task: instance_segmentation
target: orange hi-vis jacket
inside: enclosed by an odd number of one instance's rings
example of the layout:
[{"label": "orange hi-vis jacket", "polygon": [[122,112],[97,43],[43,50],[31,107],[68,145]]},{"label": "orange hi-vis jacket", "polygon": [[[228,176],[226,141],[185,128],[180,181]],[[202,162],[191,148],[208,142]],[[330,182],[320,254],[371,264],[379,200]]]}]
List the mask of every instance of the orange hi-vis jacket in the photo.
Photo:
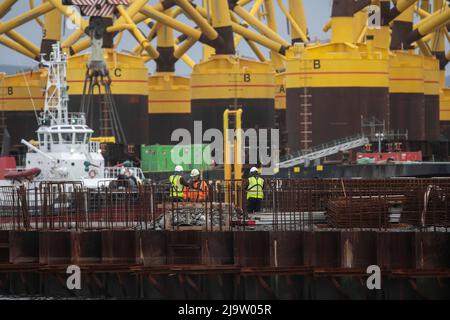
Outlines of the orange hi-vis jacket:
[{"label": "orange hi-vis jacket", "polygon": [[184,191],[184,199],[185,201],[198,202],[204,201],[208,198],[209,188],[206,182],[202,180],[193,183],[189,188],[185,188]]}]

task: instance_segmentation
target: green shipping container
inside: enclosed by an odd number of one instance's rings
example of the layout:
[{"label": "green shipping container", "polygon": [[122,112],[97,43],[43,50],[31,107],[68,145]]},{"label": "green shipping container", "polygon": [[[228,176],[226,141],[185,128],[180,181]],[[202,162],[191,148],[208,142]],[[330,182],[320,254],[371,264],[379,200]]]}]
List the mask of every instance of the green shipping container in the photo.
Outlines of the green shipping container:
[{"label": "green shipping container", "polygon": [[145,172],[172,172],[177,164],[182,164],[184,171],[189,171],[195,168],[199,170],[208,170],[211,162],[211,150],[210,145],[207,144],[203,145],[189,145],[183,146],[163,145],[141,146],[141,169]]}]

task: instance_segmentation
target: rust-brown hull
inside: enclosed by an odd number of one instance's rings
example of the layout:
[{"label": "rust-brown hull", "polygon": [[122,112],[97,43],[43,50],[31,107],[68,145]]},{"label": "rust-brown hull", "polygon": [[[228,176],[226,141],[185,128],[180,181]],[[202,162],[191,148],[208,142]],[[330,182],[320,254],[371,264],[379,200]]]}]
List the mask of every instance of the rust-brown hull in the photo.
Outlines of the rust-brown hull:
[{"label": "rust-brown hull", "polygon": [[[309,131],[309,137],[312,146],[333,140],[361,133],[361,116],[367,119],[373,117],[380,121],[388,121],[388,88],[307,88],[305,96],[305,88],[287,88],[287,106],[286,119],[288,134],[288,144],[291,152],[298,150],[303,148],[301,142],[305,140],[305,131]],[[305,115],[302,109],[305,104],[309,105],[311,112],[311,116]],[[300,123],[308,124],[306,129],[301,127]]]},{"label": "rust-brown hull", "polygon": [[439,95],[425,95],[425,132],[427,141],[438,141],[440,136],[439,117]]},{"label": "rust-brown hull", "polygon": [[177,129],[186,129],[192,134],[192,126],[193,124],[191,114],[187,113],[168,113],[166,114],[149,114],[148,116],[150,137],[149,138],[149,145],[158,144],[175,144],[179,141],[172,141],[171,138],[172,133]]},{"label": "rust-brown hull", "polygon": [[287,131],[286,114],[286,109],[278,109],[276,110],[275,111],[275,128],[279,129],[280,133],[280,154],[284,156],[287,146],[288,148],[288,135]]},{"label": "rust-brown hull", "polygon": [[36,132],[38,128],[38,124],[37,120],[36,115],[33,111],[5,111],[4,113],[6,126],[11,140],[11,145],[15,145],[20,144],[21,139],[29,140],[32,139],[37,139]]},{"label": "rust-brown hull", "polygon": [[[275,124],[274,120],[275,116],[274,101],[273,99],[238,99],[237,104],[238,108],[243,108],[242,121],[243,128],[274,128]],[[192,121],[202,121],[203,130],[214,128],[221,130],[223,129],[223,112],[227,109],[231,108],[235,103],[234,99],[200,99],[198,100],[192,100],[191,104],[192,116]]]},{"label": "rust-brown hull", "polygon": [[402,133],[408,133],[408,140],[415,141],[425,141],[425,96],[420,93],[390,93],[390,125],[392,130]]},{"label": "rust-brown hull", "polygon": [[[114,99],[121,124],[128,144],[148,144],[149,138],[148,107],[148,96],[128,95],[114,95]],[[98,95],[97,95],[93,97],[93,104],[87,118],[88,125],[95,131],[94,136],[100,136],[100,108],[99,110],[100,100]],[[80,110],[81,100],[81,95],[70,95],[69,110],[75,112]]]}]

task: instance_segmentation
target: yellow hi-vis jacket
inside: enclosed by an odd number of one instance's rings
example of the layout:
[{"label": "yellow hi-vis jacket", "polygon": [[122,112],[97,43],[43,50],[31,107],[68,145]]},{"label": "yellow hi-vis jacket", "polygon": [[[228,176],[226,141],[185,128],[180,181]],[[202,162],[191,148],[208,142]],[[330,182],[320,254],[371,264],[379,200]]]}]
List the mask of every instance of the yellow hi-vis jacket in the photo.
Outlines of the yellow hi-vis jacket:
[{"label": "yellow hi-vis jacket", "polygon": [[171,183],[170,193],[170,197],[175,198],[183,198],[183,188],[184,188],[180,181],[181,179],[181,175],[172,175],[169,177],[170,185]]},{"label": "yellow hi-vis jacket", "polygon": [[247,197],[247,199],[253,198],[256,199],[263,199],[264,195],[263,191],[264,181],[262,178],[254,176],[248,178]]}]

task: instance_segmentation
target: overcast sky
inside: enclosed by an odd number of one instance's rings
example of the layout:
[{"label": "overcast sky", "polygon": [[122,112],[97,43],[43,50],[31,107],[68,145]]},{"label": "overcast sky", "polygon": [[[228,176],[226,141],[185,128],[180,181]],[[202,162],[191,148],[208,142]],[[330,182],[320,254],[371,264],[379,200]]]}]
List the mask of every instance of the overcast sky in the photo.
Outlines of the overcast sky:
[{"label": "overcast sky", "polygon": [[[307,22],[310,34],[312,40],[324,40],[329,38],[329,33],[323,33],[322,28],[329,18],[331,13],[331,0],[303,0],[307,18]],[[1,45],[0,46],[0,64],[21,65],[33,66],[37,63]],[[39,46],[40,44],[42,31],[39,25],[34,21],[32,21],[16,29],[20,33]],[[26,12],[29,8],[29,1],[25,0],[19,0],[12,9],[1,21],[7,21],[21,13]],[[277,12],[279,34],[289,41],[286,19],[278,8],[277,1],[274,1]],[[136,45],[135,40],[126,32],[119,46],[119,50],[132,50]],[[197,61],[201,58],[201,46],[196,44],[188,53],[190,57]],[[190,69],[182,61],[178,61],[176,67],[177,74],[186,75],[190,74]],[[253,56],[253,54],[249,49],[244,41],[242,41],[237,49],[239,53],[246,56]],[[148,62],[149,72],[153,72],[155,65],[153,62]],[[66,29],[65,36],[68,36],[72,31]],[[147,26],[141,26],[144,32],[148,31]],[[40,4],[43,0],[35,0],[35,4]],[[184,17],[179,18],[184,22],[189,23]],[[150,0],[151,5],[159,0]],[[250,4],[245,7],[249,10],[253,4]],[[288,0],[282,0],[287,7]],[[195,0],[195,2],[201,4],[201,0]],[[263,50],[267,56],[267,50]]]}]

